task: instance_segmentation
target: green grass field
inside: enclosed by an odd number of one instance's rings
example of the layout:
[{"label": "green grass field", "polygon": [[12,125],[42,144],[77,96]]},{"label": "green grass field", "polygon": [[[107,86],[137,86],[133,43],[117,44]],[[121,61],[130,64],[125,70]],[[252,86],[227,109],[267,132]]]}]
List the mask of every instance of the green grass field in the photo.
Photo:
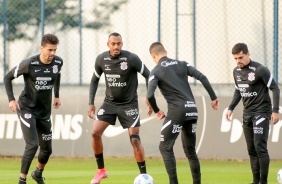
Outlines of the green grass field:
[{"label": "green grass field", "polygon": [[[95,173],[96,167],[94,158],[51,158],[44,172],[44,175],[46,184],[89,184]],[[248,161],[237,161],[215,160],[200,160],[201,165],[202,179],[202,184],[246,184],[251,183],[251,174]],[[105,162],[109,175],[108,179],[102,180],[101,184],[133,184],[134,179],[139,173],[136,162],[133,158],[106,158]],[[0,158],[0,184],[16,184],[18,180],[20,163],[20,158]],[[147,158],[146,161],[148,174],[152,175],[156,184],[168,184],[168,178],[161,158]],[[191,176],[189,166],[186,160],[180,158],[177,162],[177,169],[179,181],[180,184],[186,184],[191,183]],[[276,161],[272,160],[271,162],[269,176],[269,184],[278,184],[276,177],[279,168],[282,168],[282,160]],[[26,184],[37,184],[29,176]],[[34,159],[30,171],[34,169],[37,161]]]}]

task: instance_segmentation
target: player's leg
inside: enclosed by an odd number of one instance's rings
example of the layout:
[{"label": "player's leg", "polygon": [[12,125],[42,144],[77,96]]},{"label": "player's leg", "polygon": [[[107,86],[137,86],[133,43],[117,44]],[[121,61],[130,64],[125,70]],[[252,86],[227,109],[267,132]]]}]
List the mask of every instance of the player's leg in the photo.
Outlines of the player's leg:
[{"label": "player's leg", "polygon": [[51,128],[52,128],[51,120],[50,118],[46,120],[41,120],[37,119],[36,122],[37,131],[38,135],[40,150],[39,149],[38,161],[36,169],[31,173],[32,178],[39,184],[44,184],[44,181],[42,175],[44,168],[48,161],[50,156],[52,153],[52,132]]},{"label": "player's leg", "polygon": [[92,147],[95,157],[98,168],[95,177],[91,180],[91,184],[99,184],[102,179],[107,177],[109,175],[108,174],[105,168],[103,153],[103,150],[102,135],[105,130],[110,124],[114,125],[115,124],[116,116],[115,107],[112,105],[108,103],[103,103],[103,104],[98,111],[96,116],[96,120],[94,120],[94,121],[91,133],[92,137]]},{"label": "player's leg", "polygon": [[255,148],[254,141],[254,135],[252,125],[252,123],[243,122],[243,130],[245,139],[247,146],[247,150],[249,155],[251,168],[253,176],[253,182],[254,184],[258,184],[260,180],[260,168],[259,159]]},{"label": "player's leg", "polygon": [[18,112],[17,112],[20,122],[23,135],[25,142],[25,148],[24,153],[22,157],[21,164],[21,172],[20,177],[19,184],[25,184],[26,182],[26,177],[28,173],[30,166],[38,148],[39,144],[36,127],[36,120],[31,113],[18,110]]},{"label": "player's leg", "polygon": [[196,130],[197,120],[188,120],[190,121],[185,121],[185,122],[182,127],[181,138],[184,151],[187,158],[189,162],[190,168],[192,175],[193,180],[193,184],[201,184],[201,176],[199,159],[198,158],[195,147],[196,147]]},{"label": "player's leg", "polygon": [[134,152],[134,154],[140,173],[146,173],[146,169],[145,156],[144,149],[139,135],[140,119],[138,107],[138,102],[134,102],[129,104],[120,106],[118,108],[118,118],[123,128],[128,128],[128,132],[130,140],[130,142],[133,148]]},{"label": "player's leg", "polygon": [[130,127],[132,128],[128,128],[129,138],[130,136],[130,142],[132,146],[134,151],[134,155],[136,160],[141,174],[144,173],[146,173],[146,168],[145,157],[144,148],[141,142],[139,134],[139,127]]},{"label": "player's leg", "polygon": [[175,124],[176,122],[171,120],[166,117],[163,123],[163,125],[161,129],[160,141],[159,148],[161,154],[166,168],[166,170],[169,176],[170,184],[178,184],[177,172],[176,165],[176,160],[174,154],[173,147],[182,127],[181,125]]},{"label": "player's leg", "polygon": [[260,184],[267,184],[268,175],[269,169],[270,160],[267,148],[267,144],[269,132],[269,118],[265,116],[257,115],[253,120],[254,141],[254,145],[259,159],[260,171]]}]

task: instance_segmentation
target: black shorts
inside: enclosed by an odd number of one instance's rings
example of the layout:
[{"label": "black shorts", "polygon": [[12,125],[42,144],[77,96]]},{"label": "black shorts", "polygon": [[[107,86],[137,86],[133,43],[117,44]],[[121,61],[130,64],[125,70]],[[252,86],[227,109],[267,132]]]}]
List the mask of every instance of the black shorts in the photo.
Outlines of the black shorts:
[{"label": "black shorts", "polygon": [[97,112],[96,117],[96,119],[107,122],[112,125],[115,125],[116,119],[118,116],[118,121],[119,119],[121,125],[123,128],[138,127],[140,126],[140,118],[138,106],[138,103],[136,102],[124,105],[116,105],[108,102],[104,102],[100,108]]}]

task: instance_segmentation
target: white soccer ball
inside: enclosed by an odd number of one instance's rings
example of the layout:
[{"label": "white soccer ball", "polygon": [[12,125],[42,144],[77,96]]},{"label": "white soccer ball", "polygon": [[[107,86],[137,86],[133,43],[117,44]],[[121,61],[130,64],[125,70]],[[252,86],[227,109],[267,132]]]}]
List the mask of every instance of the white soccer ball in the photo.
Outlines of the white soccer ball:
[{"label": "white soccer ball", "polygon": [[134,181],[134,184],[155,184],[153,177],[148,174],[141,174],[137,176]]},{"label": "white soccer ball", "polygon": [[281,184],[282,184],[282,168],[280,169],[279,170],[277,174],[277,181]]}]

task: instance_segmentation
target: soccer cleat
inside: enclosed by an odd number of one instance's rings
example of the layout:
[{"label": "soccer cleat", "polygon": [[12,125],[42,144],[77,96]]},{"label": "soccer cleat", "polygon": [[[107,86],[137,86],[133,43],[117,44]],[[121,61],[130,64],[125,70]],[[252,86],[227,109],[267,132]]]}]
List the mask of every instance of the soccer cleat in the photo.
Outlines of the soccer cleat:
[{"label": "soccer cleat", "polygon": [[34,170],[31,174],[31,176],[37,183],[38,184],[44,184],[46,183],[42,180],[46,179],[42,177],[37,177],[35,176],[35,172]]},{"label": "soccer cleat", "polygon": [[100,182],[103,178],[104,179],[108,177],[108,174],[105,168],[101,169],[98,169],[98,170],[95,177],[92,179],[90,184],[100,184]]}]

